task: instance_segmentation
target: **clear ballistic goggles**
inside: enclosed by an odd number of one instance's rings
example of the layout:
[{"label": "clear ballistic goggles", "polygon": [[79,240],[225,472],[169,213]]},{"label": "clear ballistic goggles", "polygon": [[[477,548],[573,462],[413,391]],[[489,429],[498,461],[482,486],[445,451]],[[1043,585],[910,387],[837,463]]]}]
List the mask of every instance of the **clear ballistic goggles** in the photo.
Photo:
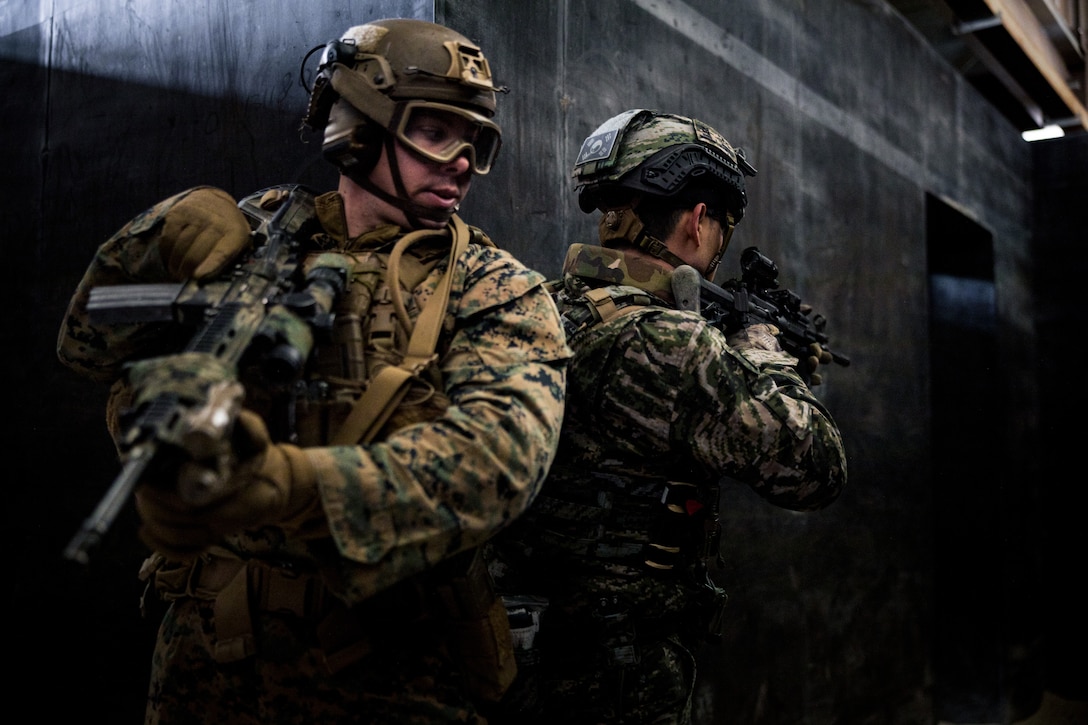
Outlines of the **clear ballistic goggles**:
[{"label": "clear ballistic goggles", "polygon": [[400,109],[399,118],[394,131],[396,138],[406,147],[427,159],[439,163],[447,163],[466,153],[473,172],[482,176],[490,171],[501,146],[501,132],[498,126],[485,116],[461,107],[435,102],[417,100],[406,102]]}]

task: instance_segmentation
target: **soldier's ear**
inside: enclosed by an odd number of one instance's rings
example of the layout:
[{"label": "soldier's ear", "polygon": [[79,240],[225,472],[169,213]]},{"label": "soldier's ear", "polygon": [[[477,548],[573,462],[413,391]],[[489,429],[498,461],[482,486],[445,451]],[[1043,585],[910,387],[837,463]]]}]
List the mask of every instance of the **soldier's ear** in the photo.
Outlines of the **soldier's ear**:
[{"label": "soldier's ear", "polygon": [[685,216],[683,223],[685,227],[685,233],[697,248],[707,242],[708,229],[705,225],[711,220],[708,214],[708,208],[705,203],[701,202],[695,204]]}]

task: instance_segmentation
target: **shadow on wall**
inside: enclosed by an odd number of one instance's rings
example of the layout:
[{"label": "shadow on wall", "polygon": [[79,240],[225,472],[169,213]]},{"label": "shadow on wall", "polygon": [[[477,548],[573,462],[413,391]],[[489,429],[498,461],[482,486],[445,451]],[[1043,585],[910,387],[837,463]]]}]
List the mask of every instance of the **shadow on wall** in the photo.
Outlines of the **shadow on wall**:
[{"label": "shadow on wall", "polygon": [[[6,478],[15,484],[6,505],[7,533],[15,555],[16,650],[25,654],[12,690],[29,695],[37,689],[22,686],[18,677],[64,683],[64,695],[27,705],[61,718],[94,713],[112,723],[141,721],[154,626],[140,617],[138,567],[146,552],[137,540],[135,513],[128,507],[87,569],[67,565],[60,553],[85,517],[89,515],[119,470],[103,420],[106,388],[77,377],[55,359],[55,340],[67,303],[96,248],[128,220],[158,200],[196,184],[212,184],[240,196],[272,184],[294,182],[324,190],[335,187],[336,172],[318,156],[318,142],[301,143],[298,131],[301,114],[287,114],[236,98],[211,98],[54,71],[45,85],[45,70],[31,65],[3,62],[5,165],[0,216],[10,266],[6,267],[5,303],[17,313],[5,334],[5,378],[14,394],[12,457]],[[45,104],[44,95],[64,101]]]}]

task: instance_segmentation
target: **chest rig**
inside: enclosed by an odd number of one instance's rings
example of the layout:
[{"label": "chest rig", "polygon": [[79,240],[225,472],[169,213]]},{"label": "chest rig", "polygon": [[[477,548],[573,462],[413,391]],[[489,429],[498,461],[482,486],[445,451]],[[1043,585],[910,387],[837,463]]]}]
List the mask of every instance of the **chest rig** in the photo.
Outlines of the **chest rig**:
[{"label": "chest rig", "polygon": [[[316,198],[317,213],[325,231],[314,235],[303,267],[307,270],[339,267],[347,278],[345,288],[337,299],[327,333],[318,340],[303,379],[291,391],[281,391],[275,400],[264,401],[270,415],[281,421],[282,437],[303,446],[356,444],[379,440],[397,428],[437,417],[448,405],[437,363],[440,352],[437,348],[452,286],[456,262],[472,243],[492,245],[484,234],[455,215],[444,229],[407,232],[390,225],[353,239],[346,239],[339,198],[331,194]],[[267,213],[278,204],[275,188],[242,208]]]},{"label": "chest rig", "polygon": [[[443,309],[433,311],[436,318],[427,330],[419,329],[419,335],[430,334],[430,339],[409,350],[411,338],[420,320],[421,309],[414,291],[450,253],[449,242],[440,237],[412,239],[408,234],[396,243],[346,253],[352,268],[350,281],[336,308],[329,339],[316,349],[304,387],[296,391],[295,430],[299,445],[348,444],[380,439],[385,432],[438,415],[447,406],[435,360],[435,347],[445,309],[441,286],[427,299]],[[453,273],[448,269],[443,282]],[[414,248],[404,250],[415,241]]]}]

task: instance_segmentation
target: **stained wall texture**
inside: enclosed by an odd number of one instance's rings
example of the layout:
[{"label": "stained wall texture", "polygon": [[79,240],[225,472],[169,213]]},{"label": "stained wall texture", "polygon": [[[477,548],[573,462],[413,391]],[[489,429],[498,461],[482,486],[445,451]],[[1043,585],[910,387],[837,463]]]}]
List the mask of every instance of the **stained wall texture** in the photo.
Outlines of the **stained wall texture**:
[{"label": "stained wall texture", "polygon": [[499,99],[504,144],[497,169],[477,180],[462,216],[549,276],[557,273],[567,244],[595,239],[595,221],[576,207],[569,168],[581,140],[608,117],[634,106],[694,115],[742,146],[759,171],[747,188],[751,200],[719,276],[735,275],[739,251],[753,244],[778,261],[783,283],[825,315],[833,345],[853,363],[828,371],[819,389],[846,436],[851,482],[833,507],[810,515],[774,509],[739,484],[723,492],[725,569],[719,574],[731,597],[723,643],[700,652],[699,723],[1002,723],[1031,706],[1066,655],[1053,641],[1077,636],[1034,595],[1060,579],[1067,547],[1051,518],[1070,503],[1047,459],[1062,408],[1054,379],[1069,372],[1061,357],[1066,284],[1084,205],[1070,211],[1055,199],[1075,199],[1084,188],[1087,147],[1080,139],[1035,152],[883,2],[856,0],[558,0],[331,3],[329,0],[107,0],[0,3],[4,283],[9,388],[13,391],[5,532],[14,556],[15,643],[27,682],[46,678],[65,697],[29,705],[56,714],[98,713],[112,722],[138,721],[154,621],[139,619],[142,554],[127,510],[106,542],[103,552],[86,568],[66,567],[59,553],[118,471],[101,415],[105,391],[75,378],[55,361],[55,337],[67,300],[98,244],[149,204],[194,184],[215,184],[240,197],[272,183],[301,182],[329,189],[336,177],[320,158],[318,139],[299,133],[306,97],[306,54],[350,25],[383,16],[418,16],[447,24],[478,41],[507,89]]}]

